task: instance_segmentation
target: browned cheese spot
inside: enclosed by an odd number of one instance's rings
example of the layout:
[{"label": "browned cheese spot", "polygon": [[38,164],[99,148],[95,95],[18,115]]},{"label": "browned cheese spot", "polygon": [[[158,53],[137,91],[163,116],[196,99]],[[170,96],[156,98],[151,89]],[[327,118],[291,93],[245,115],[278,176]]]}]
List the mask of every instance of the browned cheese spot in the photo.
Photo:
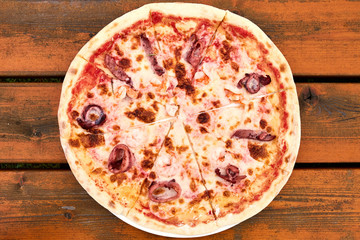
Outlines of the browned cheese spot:
[{"label": "browned cheese spot", "polygon": [[175,68],[175,74],[178,81],[178,83],[177,87],[178,87],[181,89],[185,90],[187,95],[192,95],[195,93],[195,89],[190,80],[186,78],[185,79],[186,74],[185,65],[181,63],[176,63]]},{"label": "browned cheese spot", "polygon": [[158,205],[153,205],[152,207],[152,211],[155,212],[157,212],[159,209]]},{"label": "browned cheese spot", "polygon": [[202,95],[203,98],[207,96],[207,93],[205,91]]},{"label": "browned cheese spot", "polygon": [[290,156],[288,156],[285,158],[285,162],[288,163],[290,159]]},{"label": "browned cheese spot", "polygon": [[69,139],[68,143],[69,143],[70,146],[76,148],[80,147],[80,143],[78,139]]},{"label": "browned cheese spot", "polygon": [[225,31],[225,36],[227,40],[232,41],[233,39],[233,37],[229,32]]},{"label": "browned cheese spot", "polygon": [[157,102],[155,102],[151,105],[153,109],[157,112],[158,112],[159,108],[157,104]]},{"label": "browned cheese spot", "polygon": [[76,119],[79,115],[79,113],[78,112],[74,110],[74,112],[73,110],[70,114],[73,119]]},{"label": "browned cheese spot", "polygon": [[285,64],[281,64],[280,67],[280,72],[285,72],[286,68],[286,65]]},{"label": "browned cheese spot", "polygon": [[184,201],[181,197],[181,199],[179,199],[179,203],[182,204],[184,203]]},{"label": "browned cheese spot", "polygon": [[110,180],[113,184],[117,179],[117,176],[114,174],[110,176]]},{"label": "browned cheese spot", "polygon": [[150,123],[155,121],[156,117],[154,112],[147,110],[142,107],[140,107],[131,112],[125,112],[126,116],[131,119],[135,119],[136,118],[140,121],[147,123]]},{"label": "browned cheese spot", "polygon": [[114,208],[115,206],[115,202],[113,201],[109,201],[108,205],[110,208]]},{"label": "browned cheese spot", "polygon": [[203,161],[202,164],[204,167],[208,167],[210,165],[207,161]]},{"label": "browned cheese spot", "polygon": [[127,179],[127,176],[123,173],[121,173],[117,175],[117,184],[120,186],[121,185],[123,181]]},{"label": "browned cheese spot", "polygon": [[105,140],[103,135],[95,134],[87,134],[81,133],[83,134],[78,135],[81,143],[85,148],[93,148],[97,146],[102,146],[103,144],[104,146]]},{"label": "browned cheese spot", "polygon": [[94,94],[90,92],[88,92],[87,95],[88,98],[93,98],[94,96]]},{"label": "browned cheese spot", "polygon": [[248,170],[248,174],[251,176],[253,173],[253,171],[250,167]]},{"label": "browned cheese spot", "polygon": [[250,180],[247,179],[244,181],[244,184],[247,188],[250,184]]},{"label": "browned cheese spot", "polygon": [[250,111],[253,107],[254,106],[253,102],[250,102],[248,106],[248,111]]},{"label": "browned cheese spot", "polygon": [[231,193],[229,191],[226,190],[223,192],[223,196],[226,197],[230,197]]},{"label": "browned cheese spot", "polygon": [[120,59],[120,60],[118,64],[121,68],[125,70],[131,67],[131,60],[127,58],[124,58]]},{"label": "browned cheese spot", "polygon": [[148,92],[147,95],[149,99],[154,99],[155,98],[155,94],[151,92]]},{"label": "browned cheese spot", "polygon": [[188,150],[190,148],[187,146],[179,146],[181,147],[176,147],[177,152],[180,154]]},{"label": "browned cheese spot", "polygon": [[149,160],[143,160],[141,163],[141,167],[146,170],[149,169],[151,169],[153,166],[153,162]]},{"label": "browned cheese spot", "polygon": [[108,92],[108,88],[106,84],[100,84],[96,87],[100,90],[100,95],[106,95]]},{"label": "browned cheese spot", "polygon": [[174,64],[173,59],[170,58],[168,59],[163,60],[163,65],[166,70],[169,70],[173,68],[174,66]]},{"label": "browned cheese spot", "polygon": [[198,115],[196,121],[198,122],[196,123],[204,124],[208,122],[209,122],[210,118],[210,115],[207,113],[202,113]]},{"label": "browned cheese spot", "polygon": [[68,71],[69,73],[75,75],[77,73],[78,69],[74,68],[70,68]]},{"label": "browned cheese spot", "polygon": [[224,47],[220,48],[220,56],[224,62],[228,62],[226,61],[230,60],[230,55],[232,48],[229,42],[225,40],[222,42],[223,46]]},{"label": "browned cheese spot", "polygon": [[173,206],[173,208],[171,208],[171,212],[174,216],[176,214],[176,210]]},{"label": "browned cheese spot", "polygon": [[185,130],[187,133],[191,133],[192,129],[189,125],[185,125]]},{"label": "browned cheese spot", "polygon": [[138,170],[135,168],[133,173],[132,180],[136,179],[136,178],[138,175]]},{"label": "browned cheese spot", "polygon": [[174,148],[173,143],[171,138],[167,137],[166,136],[164,143],[164,147],[165,145],[166,149],[170,150],[174,150]]},{"label": "browned cheese spot", "polygon": [[263,159],[267,157],[268,155],[268,153],[266,149],[267,144],[260,145],[254,144],[250,142],[248,142],[248,147],[250,154],[251,157],[257,160],[259,159]]},{"label": "browned cheese spot", "polygon": [[112,129],[113,127],[113,130],[117,131],[120,130],[120,126],[116,125],[113,125]]},{"label": "browned cheese spot", "polygon": [[244,124],[251,123],[251,119],[248,117],[244,122]]},{"label": "browned cheese spot", "polygon": [[196,192],[197,191],[197,187],[195,182],[193,178],[190,183],[190,188],[192,192]]},{"label": "browned cheese spot", "polygon": [[203,134],[208,133],[208,130],[204,127],[200,127],[200,132]]},{"label": "browned cheese spot", "polygon": [[262,119],[261,119],[259,123],[261,128],[264,129],[267,125],[267,124],[266,120]]},{"label": "browned cheese spot", "polygon": [[182,47],[177,47],[175,50],[175,58],[177,62],[181,59],[182,53]]},{"label": "browned cheese spot", "polygon": [[117,53],[119,57],[120,55],[120,57],[124,55],[124,52],[121,50],[120,50],[118,45],[115,45],[115,50]]},{"label": "browned cheese spot", "polygon": [[75,161],[75,164],[77,165],[81,164],[77,161]]},{"label": "browned cheese spot", "polygon": [[212,103],[215,108],[219,108],[221,105],[220,101],[218,100],[216,101],[212,101]]},{"label": "browned cheese spot", "polygon": [[133,43],[131,46],[131,48],[132,50],[136,50],[138,47],[138,43]]},{"label": "browned cheese spot", "polygon": [[216,180],[216,185],[220,186],[220,187],[224,185],[220,182],[218,180],[217,182]]},{"label": "browned cheese spot", "polygon": [[267,132],[271,132],[272,130],[272,129],[269,125],[266,129]]},{"label": "browned cheese spot", "polygon": [[226,148],[231,148],[232,144],[232,140],[230,139],[229,139],[225,142],[226,144]]},{"label": "browned cheese spot", "polygon": [[97,168],[95,169],[90,173],[95,174],[99,174],[103,171],[102,170],[101,168]]},{"label": "browned cheese spot", "polygon": [[156,173],[152,171],[151,171],[149,175],[149,178],[153,180],[157,179],[156,178]]},{"label": "browned cheese spot", "polygon": [[141,62],[144,57],[141,53],[140,55],[137,56],[136,59],[137,62]]},{"label": "browned cheese spot", "polygon": [[225,208],[229,208],[233,206],[235,204],[231,202],[230,202],[225,205],[224,206]]},{"label": "browned cheese spot", "polygon": [[237,72],[239,71],[239,65],[235,62],[231,62],[231,68]]}]

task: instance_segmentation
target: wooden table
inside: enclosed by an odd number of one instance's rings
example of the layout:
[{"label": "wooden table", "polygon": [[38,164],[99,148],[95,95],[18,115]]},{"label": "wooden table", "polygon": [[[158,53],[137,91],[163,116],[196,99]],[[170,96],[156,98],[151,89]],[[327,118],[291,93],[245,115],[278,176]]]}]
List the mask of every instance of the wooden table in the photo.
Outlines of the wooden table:
[{"label": "wooden table", "polygon": [[[126,12],[150,2],[146,0],[131,1],[14,1],[2,0],[0,4],[0,75],[2,79],[0,86],[0,156],[1,167],[0,174],[0,239],[158,239],[162,238],[138,230],[122,222],[92,200],[76,181],[69,169],[60,145],[56,115],[62,83],[43,83],[53,77],[63,77],[72,59],[78,51],[95,33],[112,20]],[[266,32],[284,54],[292,67],[299,95],[301,110],[302,132],[301,146],[295,169],[288,183],[272,203],[258,215],[222,233],[205,238],[208,239],[350,239],[360,239],[360,35],[360,1],[334,0],[322,1],[312,0],[306,1],[280,0],[276,1],[224,0],[201,1],[233,11],[255,22]],[[42,78],[42,83],[3,83],[8,76]],[[16,163],[27,163],[20,165],[23,169],[18,169]]]}]

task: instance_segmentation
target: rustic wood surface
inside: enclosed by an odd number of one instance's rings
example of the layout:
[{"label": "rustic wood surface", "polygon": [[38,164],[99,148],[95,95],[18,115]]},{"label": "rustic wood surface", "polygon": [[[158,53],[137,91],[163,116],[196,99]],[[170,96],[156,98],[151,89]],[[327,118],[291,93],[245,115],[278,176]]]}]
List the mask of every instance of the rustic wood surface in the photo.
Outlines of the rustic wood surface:
[{"label": "rustic wood surface", "polygon": [[[0,162],[53,163],[66,163],[60,144],[57,117],[57,111],[61,88],[61,83],[9,83],[0,85],[0,131]],[[353,156],[360,156],[360,84],[333,83],[297,83],[301,111],[302,133],[301,146],[297,162],[302,163],[356,162],[360,162],[360,158]]]},{"label": "rustic wood surface", "polygon": [[[71,172],[66,170],[50,171],[34,171],[1,171],[2,184],[0,186],[0,225],[1,239],[143,239],[165,239],[134,228],[118,219],[91,199],[76,181]],[[254,217],[225,232],[205,238],[207,239],[275,239],[360,239],[360,169],[323,169],[319,170],[295,169],[288,183],[272,203],[263,211]]]},{"label": "rustic wood surface", "polygon": [[[23,75],[30,76],[44,76],[63,75],[77,52],[93,35],[114,19],[129,11],[148,3],[148,0],[128,1],[123,0],[115,1],[54,1],[23,1],[1,0],[0,5],[0,76],[18,76]],[[264,30],[280,49],[288,60],[295,75],[360,75],[360,69],[360,23],[360,2],[347,0],[313,1],[282,0],[274,1],[267,1],[235,0],[229,1],[217,0],[207,1],[203,0],[197,1],[190,1],[210,4],[216,7],[233,11],[251,20]]]}]

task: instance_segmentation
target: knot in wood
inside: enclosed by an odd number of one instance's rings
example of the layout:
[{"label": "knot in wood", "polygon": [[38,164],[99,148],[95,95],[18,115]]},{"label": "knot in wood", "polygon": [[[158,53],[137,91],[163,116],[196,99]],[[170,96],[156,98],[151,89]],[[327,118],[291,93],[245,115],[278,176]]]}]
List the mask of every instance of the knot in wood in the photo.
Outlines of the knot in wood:
[{"label": "knot in wood", "polygon": [[316,90],[308,86],[306,87],[304,87],[301,93],[301,100],[310,105],[315,106],[319,101],[319,96],[316,91]]}]

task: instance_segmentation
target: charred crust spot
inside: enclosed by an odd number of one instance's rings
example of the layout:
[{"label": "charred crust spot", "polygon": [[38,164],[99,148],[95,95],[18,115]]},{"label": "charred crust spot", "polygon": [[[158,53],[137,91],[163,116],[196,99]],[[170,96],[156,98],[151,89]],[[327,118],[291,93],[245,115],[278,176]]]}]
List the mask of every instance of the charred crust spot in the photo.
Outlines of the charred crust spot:
[{"label": "charred crust spot", "polygon": [[106,84],[100,84],[96,87],[100,90],[100,95],[106,95],[108,92],[108,88]]},{"label": "charred crust spot", "polygon": [[190,183],[190,188],[192,192],[196,192],[197,191],[197,187],[195,182],[193,178]]},{"label": "charred crust spot", "polygon": [[140,55],[137,56],[136,59],[137,62],[141,62],[144,57],[141,53]]},{"label": "charred crust spot", "polygon": [[74,112],[73,110],[70,114],[73,119],[76,119],[79,115],[79,113],[78,112],[74,110]]},{"label": "charred crust spot", "polygon": [[138,120],[146,123],[150,123],[155,121],[156,117],[155,118],[155,113],[151,111],[145,109],[141,107],[138,108],[131,112],[125,112],[126,116],[131,119],[138,119]]},{"label": "charred crust spot", "polygon": [[261,128],[264,129],[267,125],[267,124],[266,120],[262,119],[261,119],[259,123]]},{"label": "charred crust spot", "polygon": [[68,143],[69,143],[70,146],[76,148],[80,147],[80,141],[77,139],[69,139]]},{"label": "charred crust spot", "polygon": [[164,146],[169,150],[174,150],[174,148],[173,143],[171,138],[167,137],[166,137],[164,141]]},{"label": "charred crust spot", "polygon": [[223,196],[226,197],[230,197],[231,193],[229,191],[226,190],[223,192]]},{"label": "charred crust spot", "polygon": [[204,127],[200,127],[200,132],[203,134],[208,133],[208,130]]},{"label": "charred crust spot", "polygon": [[225,40],[222,43],[223,47],[221,48],[220,49],[220,56],[224,62],[226,62],[230,59],[230,55],[232,48],[229,42]]},{"label": "charred crust spot", "polygon": [[250,176],[253,174],[253,170],[250,168],[249,167],[248,171],[247,171]]},{"label": "charred crust spot", "polygon": [[144,160],[141,162],[141,166],[142,168],[148,170],[146,169],[151,169],[153,166],[153,162],[149,160]]},{"label": "charred crust spot", "polygon": [[189,125],[185,125],[185,130],[187,133],[191,133],[192,129]]},{"label": "charred crust spot", "polygon": [[104,146],[105,140],[103,135],[95,134],[87,134],[81,133],[83,134],[78,135],[81,143],[85,148],[93,148],[97,146],[102,146],[103,144]]},{"label": "charred crust spot", "polygon": [[154,99],[155,97],[154,93],[150,92],[148,92],[147,95],[150,99]]},{"label": "charred crust spot", "polygon": [[254,144],[250,142],[248,143],[248,147],[250,154],[251,157],[257,160],[259,159],[263,159],[267,157],[268,155],[268,153],[266,149],[267,144],[260,145]]},{"label": "charred crust spot", "polygon": [[120,50],[118,45],[115,45],[115,50],[118,55],[119,57],[120,55],[120,57],[124,55],[124,52]]},{"label": "charred crust spot", "polygon": [[130,68],[131,66],[131,60],[127,58],[123,58],[119,61],[118,66],[125,70],[126,69]]},{"label": "charred crust spot", "polygon": [[210,118],[210,115],[207,113],[202,113],[198,115],[196,121],[198,122],[196,123],[204,124],[208,122],[209,122]]},{"label": "charred crust spot", "polygon": [[152,171],[151,173],[150,171],[149,178],[153,180],[156,179],[156,173]]},{"label": "charred crust spot", "polygon": [[237,72],[239,71],[239,65],[235,62],[231,62],[231,68]]},{"label": "charred crust spot", "polygon": [[173,64],[173,59],[167,59],[163,61],[163,65],[166,70],[171,70],[169,69],[173,68],[174,62]]},{"label": "charred crust spot", "polygon": [[229,139],[224,143],[226,144],[226,148],[231,148],[232,144],[232,140],[230,139]]}]

